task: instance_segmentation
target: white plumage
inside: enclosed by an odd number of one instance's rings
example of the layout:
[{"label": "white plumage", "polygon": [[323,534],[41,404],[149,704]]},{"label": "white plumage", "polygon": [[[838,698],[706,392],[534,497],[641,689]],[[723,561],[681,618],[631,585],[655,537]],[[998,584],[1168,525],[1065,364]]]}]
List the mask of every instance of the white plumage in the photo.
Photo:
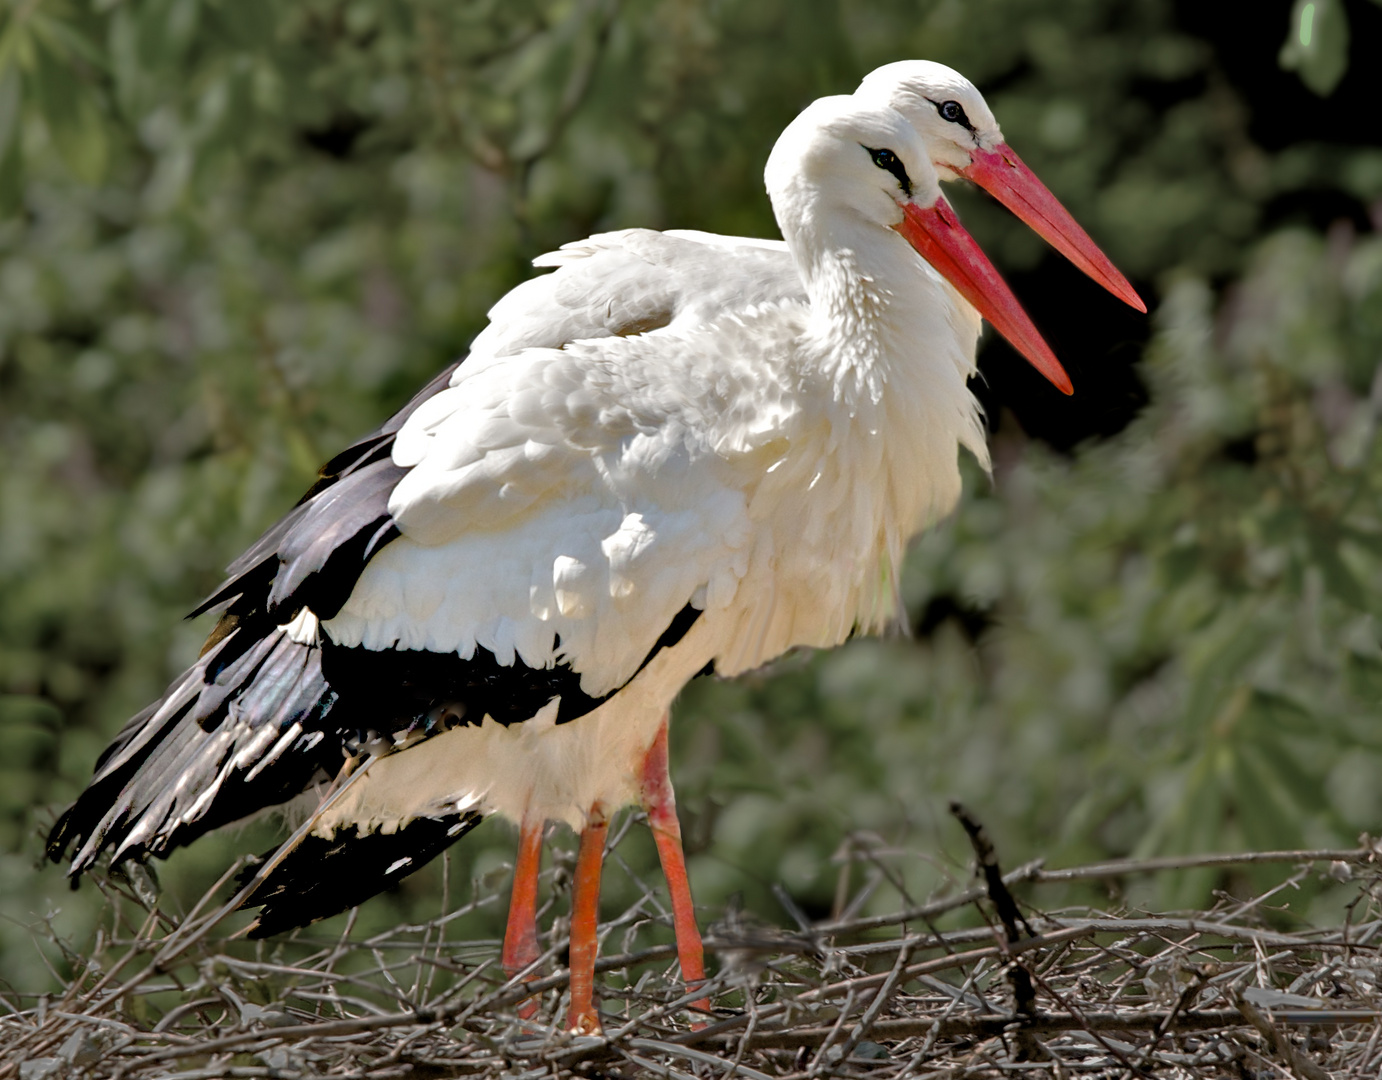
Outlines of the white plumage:
[{"label": "white plumage", "polygon": [[[399,431],[392,459],[411,470],[395,488],[388,509],[404,535],[371,560],[342,610],[321,629],[339,644],[473,654],[477,646],[535,668],[568,662],[593,698],[623,686],[618,696],[572,725],[556,726],[554,709],[511,732],[496,724],[455,729],[427,745],[428,771],[382,761],[319,826],[324,833],[366,814],[383,828],[449,801],[523,820],[535,799],[542,816],[580,827],[591,805],[613,808],[637,801],[642,758],[681,685],[709,662],[725,676],[759,666],[794,646],[832,647],[855,630],[879,630],[897,614],[896,578],[909,537],[953,508],[961,490],[957,451],[965,446],[988,464],[977,403],[967,388],[979,326],[977,317],[892,228],[901,221],[896,179],[875,166],[861,144],[891,148],[934,203],[936,179],[919,138],[897,113],[830,98],[806,111],[784,134],[766,171],[770,191],[808,299],[731,305],[697,324],[471,359]],[[688,602],[704,613],[686,639],[634,677],[660,632]],[[821,207],[822,191],[836,192],[839,205]],[[391,814],[388,790],[402,794]]]},{"label": "white plumage", "polygon": [[341,910],[423,864],[488,814],[503,814],[524,830],[503,960],[514,973],[536,958],[535,895],[542,823],[556,819],[583,831],[572,927],[572,1026],[598,1026],[591,995],[600,850],[609,813],[632,802],[646,806],[671,887],[683,972],[694,982],[703,972],[666,764],[665,716],[677,692],[701,670],[738,674],[797,646],[828,647],[899,617],[897,578],[908,539],[951,510],[960,495],[960,449],[988,465],[979,408],[968,389],[982,312],[1058,385],[1069,387],[1056,360],[939,195],[937,168],[981,179],[1115,292],[1127,284],[1008,149],[977,91],[948,68],[913,63],[847,97],[822,99],[791,123],[771,154],[765,176],[785,242],[633,230],[593,237],[536,261],[556,270],[504,296],[464,363],[423,391],[397,418],[335,459],[311,493],[232,567],[230,580],[205,606],[225,609],[201,660],[123,730],[49,840],[55,859],[75,843],[74,875],[109,846],[118,858],[160,854],[218,824],[346,780],[342,792],[311,815],[311,834],[274,856],[246,887],[244,903],[262,906],[261,936]]}]

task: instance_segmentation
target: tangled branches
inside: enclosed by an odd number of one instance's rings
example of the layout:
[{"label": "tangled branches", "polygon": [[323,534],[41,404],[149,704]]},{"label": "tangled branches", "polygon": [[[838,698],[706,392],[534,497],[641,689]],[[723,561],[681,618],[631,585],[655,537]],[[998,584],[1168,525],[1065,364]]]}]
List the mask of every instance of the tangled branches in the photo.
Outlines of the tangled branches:
[{"label": "tangled branches", "polygon": [[[1052,871],[1034,864],[1004,875],[980,827],[955,807],[974,843],[983,884],[903,911],[862,917],[868,886],[843,905],[843,917],[814,925],[799,914],[794,931],[763,928],[732,911],[708,929],[706,945],[719,967],[708,988],[717,1014],[708,1024],[685,1009],[697,997],[678,982],[672,945],[632,947],[656,914],[646,897],[601,928],[606,952],[623,943],[624,951],[600,960],[605,1038],[574,1037],[551,1025],[563,1015],[564,970],[521,984],[498,971],[496,942],[448,942],[447,929],[457,918],[503,898],[480,890],[468,906],[370,938],[298,936],[299,954],[241,954],[211,933],[219,915],[210,892],[186,919],[171,921],[146,895],[141,926],[121,919],[84,956],[68,955],[75,972],[62,994],[0,998],[0,1079],[47,1080],[76,1075],[99,1080],[210,1080],[214,1077],[339,1078],[543,1076],[860,1077],[1047,1075],[1194,1077],[1374,1077],[1382,1070],[1382,961],[1378,948],[1382,848],[1366,839],[1358,850],[1280,852],[1119,862]],[[1285,871],[1274,888],[1244,901],[1223,896],[1210,911],[1169,914],[1087,908],[1044,912],[1031,905],[1045,883],[1128,880],[1136,876],[1252,863],[1279,865]],[[1341,926],[1282,929],[1271,898],[1321,873],[1354,893]],[[133,910],[142,890],[108,877],[102,882],[120,911]],[[542,1003],[536,1020],[519,1020],[516,1006],[530,996]],[[545,970],[557,969],[565,943],[554,931]]]}]

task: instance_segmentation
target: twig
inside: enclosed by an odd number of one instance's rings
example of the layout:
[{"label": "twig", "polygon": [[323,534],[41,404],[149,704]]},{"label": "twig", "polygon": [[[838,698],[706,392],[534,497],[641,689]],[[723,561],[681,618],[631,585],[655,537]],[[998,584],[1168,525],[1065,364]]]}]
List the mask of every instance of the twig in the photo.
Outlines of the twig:
[{"label": "twig", "polygon": [[1238,1012],[1262,1035],[1269,1050],[1283,1059],[1293,1073],[1304,1080],[1330,1080],[1328,1073],[1306,1055],[1296,1050],[1288,1038],[1283,1037],[1271,1018],[1239,994],[1234,994]]},{"label": "twig", "polygon": [[[1038,1014],[1030,1019],[1018,1020],[1008,1016],[990,1017],[954,1017],[947,1020],[915,1019],[880,1020],[873,1027],[874,1037],[890,1041],[925,1035],[937,1027],[939,1038],[994,1037],[1019,1028],[1035,1032],[1102,1031],[1151,1032],[1169,1023],[1168,1030],[1189,1031],[1209,1031],[1232,1027],[1243,1018],[1237,1009],[1187,1011],[1176,1016],[1168,1012],[1134,1013]],[[1274,1021],[1301,1026],[1341,1026],[1374,1024],[1382,1020],[1382,1010],[1352,1010],[1327,1012],[1273,1012]],[[758,1031],[751,1042],[757,1048],[790,1048],[820,1045],[834,1028],[809,1027],[789,1030]]]},{"label": "twig", "polygon": [[[1274,891],[1303,878],[1297,869],[1257,897],[1182,916],[1083,910],[1023,917],[1012,883],[1042,881],[1039,863],[1007,876],[971,815],[985,887],[925,905],[928,920],[976,899],[998,913],[991,927],[956,929],[931,921],[929,931],[836,946],[837,935],[867,934],[919,918],[919,910],[814,925],[802,915],[795,930],[707,934],[710,954],[749,956],[742,964],[723,963],[705,986],[689,992],[672,974],[673,945],[637,948],[653,907],[649,885],[635,878],[634,898],[600,930],[629,943],[623,952],[603,958],[597,970],[617,974],[606,995],[627,1002],[627,1012],[604,1038],[570,1038],[558,1028],[522,1022],[510,1011],[519,999],[566,986],[565,970],[527,984],[496,978],[498,941],[442,942],[443,928],[465,912],[482,910],[501,894],[484,887],[458,909],[413,926],[391,928],[361,940],[296,935],[249,955],[237,940],[208,947],[206,899],[159,941],[151,914],[141,930],[102,935],[63,995],[10,1000],[0,1012],[0,1074],[12,1076],[22,1062],[83,1053],[88,1080],[209,1080],[214,1076],[380,1080],[412,1073],[495,1080],[574,1080],[598,1073],[619,1080],[645,1075],[781,1080],[867,1073],[888,1080],[947,1071],[953,1076],[1053,1075],[1058,1078],[1115,1070],[1176,1080],[1231,1074],[1240,1062],[1310,1080],[1325,1074],[1373,1077],[1382,1025],[1382,952],[1369,943],[1379,931],[1378,877],[1370,847],[1354,863],[1367,866],[1342,884],[1359,892],[1345,924],[1285,931],[1253,925]],[[1022,1011],[989,1004],[999,966],[1024,973],[1034,993]],[[705,1030],[686,1032],[683,1011],[693,996],[709,995],[721,1017]],[[186,995],[156,1022],[133,1019],[175,993]],[[1298,867],[1339,852],[1267,853]],[[869,1068],[857,1053],[868,1039],[891,1056]],[[246,982],[271,987],[272,1004],[252,1005]],[[1310,1054],[1285,1034],[1291,1028],[1314,1030]],[[157,979],[149,968],[171,945],[177,952]],[[545,959],[554,959],[566,942],[555,933]],[[907,857],[873,846],[867,853],[875,859]]]},{"label": "twig", "polygon": [[[1022,915],[1013,896],[1003,880],[996,850],[981,823],[959,803],[952,801],[949,805],[950,812],[962,825],[974,850],[978,870],[984,878],[987,893],[1004,927],[1005,935],[1000,944],[1010,946],[1022,939],[1018,926],[1019,921],[1029,936],[1036,936]],[[1007,965],[1006,974],[1013,989],[1015,1015],[1029,1017],[1036,1013],[1036,994],[1031,975],[1023,963],[1014,960]],[[1018,1050],[1017,1061],[1030,1060],[1038,1056],[1038,1047],[1033,1036],[1019,1027],[1017,1033]]]}]

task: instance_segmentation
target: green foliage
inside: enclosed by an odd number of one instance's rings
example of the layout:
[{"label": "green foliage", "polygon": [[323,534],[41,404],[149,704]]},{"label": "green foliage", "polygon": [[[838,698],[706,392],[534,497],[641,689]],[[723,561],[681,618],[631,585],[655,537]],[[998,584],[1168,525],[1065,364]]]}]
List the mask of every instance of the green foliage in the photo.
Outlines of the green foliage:
[{"label": "green foliage", "polygon": [[[1382,603],[1381,451],[1382,240],[1262,226],[1270,201],[1330,184],[1369,204],[1382,197],[1382,157],[1376,150],[1299,144],[1271,154],[1251,142],[1247,106],[1220,78],[1210,46],[1176,28],[1171,0],[926,1],[434,0],[45,0],[7,4],[0,22],[0,697],[0,975],[20,986],[48,977],[23,928],[61,906],[59,924],[78,943],[102,914],[91,889],[69,896],[56,869],[34,872],[40,830],[79,789],[107,738],[194,656],[207,627],[178,621],[219,580],[220,570],[309,484],[319,463],[385,416],[464,347],[534,255],[597,230],[639,225],[774,235],[760,171],[773,138],[802,105],[891,59],[922,55],[955,65],[984,86],[1010,140],[1121,266],[1161,294],[1143,370],[1153,403],[1123,434],[1060,457],[999,422],[992,485],[972,467],[961,511],[921,541],[906,569],[907,604],[916,617],[945,597],[985,614],[976,642],[948,619],[917,640],[863,641],[732,683],[695,683],[675,721],[673,757],[699,898],[712,908],[737,889],[770,918],[779,880],[807,905],[829,905],[840,844],[906,846],[915,864],[876,894],[880,905],[933,887],[935,858],[966,858],[942,811],[950,797],[972,804],[1011,861],[1347,841],[1382,818],[1376,721],[1382,674],[1374,621]],[[1321,94],[1343,76],[1344,7],[1316,3],[1310,43],[1301,43],[1299,3],[1281,59]],[[172,897],[198,895],[236,853],[268,846],[268,824],[198,843],[160,871]],[[998,207],[960,194],[967,223],[1002,267],[1031,269],[1042,245]],[[494,823],[454,850],[452,897],[509,859],[510,832]],[[364,929],[439,902],[435,867],[361,911]],[[1193,87],[1159,107],[1145,87]],[[1180,901],[1214,881],[1185,879]]]},{"label": "green foliage", "polygon": [[1314,92],[1322,97],[1329,96],[1343,77],[1348,66],[1349,24],[1342,0],[1296,0],[1291,15],[1291,26],[1279,57],[1282,68],[1297,71],[1303,82]]}]

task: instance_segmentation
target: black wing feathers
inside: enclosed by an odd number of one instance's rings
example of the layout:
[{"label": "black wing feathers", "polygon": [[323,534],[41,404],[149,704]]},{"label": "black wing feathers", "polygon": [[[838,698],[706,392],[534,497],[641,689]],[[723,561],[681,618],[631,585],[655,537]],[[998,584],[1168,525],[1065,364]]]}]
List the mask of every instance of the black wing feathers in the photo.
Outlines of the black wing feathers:
[{"label": "black wing feathers", "polygon": [[[504,666],[482,647],[471,656],[336,646],[303,611],[328,620],[339,612],[373,554],[400,535],[388,511],[389,496],[407,470],[392,463],[393,436],[417,407],[448,385],[455,365],[440,374],[392,419],[328,463],[307,496],[230,566],[227,580],[193,615],[221,608],[223,613],[196,663],[171,684],[162,699],[130,720],[98,762],[92,781],[49,834],[48,853],[57,862],[71,849],[74,879],[108,849],[116,860],[162,855],[222,825],[287,802],[336,776],[345,757],[369,742],[375,752],[401,749],[459,723],[478,723],[487,715],[504,724],[522,722],[559,696],[558,723],[587,714],[614,694],[593,698],[580,689],[580,674],[566,665],[534,669],[517,662]],[[481,819],[471,813],[404,822],[395,832],[358,835],[353,825],[329,840],[309,835],[257,889],[248,904],[265,905],[255,937],[298,926],[357,904],[427,862]],[[641,665],[679,642],[701,613],[688,605],[672,620]]]},{"label": "black wing feathers", "polygon": [[[401,742],[409,735],[429,735],[458,723],[480,723],[486,715],[504,726],[528,720],[554,698],[560,697],[555,723],[562,724],[589,713],[618,692],[618,688],[597,698],[580,689],[581,674],[563,663],[550,668],[530,668],[518,661],[502,666],[488,650],[478,646],[471,658],[414,650],[374,650],[322,642],[322,670],[328,682],[360,717],[360,731],[372,730]],[[702,613],[688,604],[675,616],[638,668],[640,672],[661,649],[675,647]]]},{"label": "black wing feathers", "polygon": [[[359,836],[355,826],[338,831],[330,840],[310,833],[245,901],[242,907],[263,906],[249,937],[262,938],[314,922],[353,908],[424,865],[481,822],[481,814],[467,812],[438,818],[418,818],[392,833],[374,832]],[[253,864],[241,873],[237,885],[243,888],[258,870]]]},{"label": "black wing feathers", "polygon": [[276,556],[280,567],[263,602],[268,615],[293,617],[304,605],[324,620],[335,616],[346,600],[369,559],[380,548],[400,535],[386,507],[391,492],[408,470],[386,460],[374,462],[340,480],[302,508],[308,512],[282,537]]},{"label": "black wing feathers", "polygon": [[231,577],[207,600],[190,614],[194,617],[225,605],[227,613],[239,619],[259,611],[286,623],[305,605],[323,618],[332,618],[344,603],[372,553],[399,535],[386,507],[392,490],[408,470],[395,465],[386,455],[336,479],[309,502],[300,503],[230,567]]},{"label": "black wing feathers", "polygon": [[[324,529],[337,539],[348,535],[345,524],[332,519],[331,512],[344,510],[362,531],[373,525],[373,534],[355,554],[366,561],[373,552],[398,535],[396,529],[388,533],[387,498],[405,471],[391,464],[394,435],[420,405],[446,388],[459,365],[459,360],[442,371],[376,431],[360,439],[323,466],[315,483],[294,507],[227,568],[228,580],[188,616],[192,618],[225,605],[240,617],[263,596],[276,606],[293,591],[283,585],[273,588],[281,565],[287,568],[296,583],[322,571],[333,553],[322,538],[313,536],[313,529]],[[340,579],[328,592],[341,594],[330,614],[319,612],[324,619],[336,613],[354,585],[354,578],[341,590],[352,559],[340,560],[332,569]],[[325,494],[345,481],[347,489],[336,491],[334,499],[324,500]],[[242,604],[231,603],[238,597],[244,598]]]},{"label": "black wing feathers", "polygon": [[47,849],[56,862],[70,846],[79,845],[70,869],[74,875],[90,867],[102,850],[112,848],[118,858],[163,855],[212,829],[289,800],[339,769],[342,757],[339,739],[327,738],[322,727],[337,697],[321,675],[320,650],[294,642],[280,630],[256,639],[248,626],[235,630],[179,678],[161,701],[132,719],[99,762],[91,784],[54,826]]},{"label": "black wing feathers", "polygon": [[[342,729],[326,719],[339,697],[322,676],[320,648],[294,641],[280,628],[306,606],[328,618],[339,610],[372,554],[398,535],[387,511],[388,496],[404,471],[391,463],[393,436],[421,403],[447,386],[457,364],[444,370],[382,427],[333,458],[304,498],[229,567],[229,579],[192,614],[225,608],[197,663],[172,683],[162,699],[130,720],[98,762],[92,781],[49,833],[48,853],[56,862],[75,845],[72,874],[87,870],[101,851],[112,847],[121,858],[163,854],[215,827],[284,802],[307,790],[322,771],[333,775],[342,758]],[[295,724],[302,730],[284,740]]]}]

